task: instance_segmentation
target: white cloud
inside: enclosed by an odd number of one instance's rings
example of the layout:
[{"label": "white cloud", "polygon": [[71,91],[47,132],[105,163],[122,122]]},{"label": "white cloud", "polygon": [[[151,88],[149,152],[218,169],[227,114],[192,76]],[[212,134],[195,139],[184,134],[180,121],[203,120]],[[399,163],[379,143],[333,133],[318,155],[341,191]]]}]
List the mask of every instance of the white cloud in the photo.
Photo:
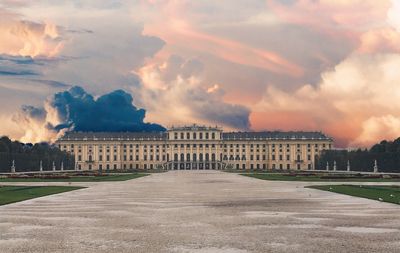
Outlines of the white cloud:
[{"label": "white cloud", "polygon": [[392,26],[400,32],[400,1],[398,0],[392,0],[392,6],[388,12],[388,21],[391,26]]},{"label": "white cloud", "polygon": [[[194,123],[213,124],[219,124],[231,129],[245,129],[249,128],[249,110],[243,106],[233,104],[225,103],[222,96],[223,92],[218,85],[207,85],[203,83],[202,74],[202,63],[195,59],[184,59],[173,54],[167,61],[159,63],[151,63],[137,71],[143,82],[144,86],[134,90],[134,94],[140,95],[140,105],[148,110],[147,120],[159,122],[165,125]],[[211,89],[206,87],[212,86]]]}]

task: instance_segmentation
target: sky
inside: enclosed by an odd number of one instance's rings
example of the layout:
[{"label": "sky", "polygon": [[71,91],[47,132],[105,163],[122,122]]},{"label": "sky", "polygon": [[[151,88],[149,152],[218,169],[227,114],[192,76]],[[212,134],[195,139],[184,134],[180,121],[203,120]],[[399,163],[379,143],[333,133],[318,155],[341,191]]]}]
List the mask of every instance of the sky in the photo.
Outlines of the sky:
[{"label": "sky", "polygon": [[229,131],[299,130],[321,131],[333,137],[337,147],[367,147],[384,139],[393,139],[400,136],[400,0],[191,0],[138,0],[132,1],[58,0],[0,0],[0,133],[25,142],[53,141],[67,130],[126,130],[161,129],[175,125],[194,124],[218,125]]}]

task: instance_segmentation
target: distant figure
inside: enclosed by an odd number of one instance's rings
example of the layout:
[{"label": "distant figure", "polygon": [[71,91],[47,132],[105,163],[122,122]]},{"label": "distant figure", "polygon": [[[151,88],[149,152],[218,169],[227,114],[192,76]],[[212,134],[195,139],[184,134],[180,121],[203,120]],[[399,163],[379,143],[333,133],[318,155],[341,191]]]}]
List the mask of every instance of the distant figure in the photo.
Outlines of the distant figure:
[{"label": "distant figure", "polygon": [[11,173],[15,173],[16,172],[15,161],[14,159],[12,162],[11,171]]},{"label": "distant figure", "polygon": [[378,173],[378,167],[377,160],[375,160],[374,165],[374,173]]}]

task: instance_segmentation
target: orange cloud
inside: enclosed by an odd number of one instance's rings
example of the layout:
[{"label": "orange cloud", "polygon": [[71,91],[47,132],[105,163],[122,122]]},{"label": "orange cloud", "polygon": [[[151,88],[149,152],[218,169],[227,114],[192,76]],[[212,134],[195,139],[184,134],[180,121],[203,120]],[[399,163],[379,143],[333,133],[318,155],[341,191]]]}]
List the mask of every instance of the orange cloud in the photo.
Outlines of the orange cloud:
[{"label": "orange cloud", "polygon": [[316,130],[322,130],[333,136],[340,146],[368,146],[384,138],[394,139],[400,136],[400,129],[397,124],[400,120],[400,93],[398,89],[400,58],[399,54],[360,55],[354,54],[336,66],[334,70],[323,73],[321,83],[316,87],[306,85],[291,93],[274,87],[268,88],[263,99],[253,108],[252,125],[257,128],[311,129]]},{"label": "orange cloud", "polygon": [[36,23],[20,20],[18,16],[14,14],[1,9],[0,10],[0,54],[5,54],[23,56],[29,56],[34,57],[38,56],[51,57],[57,55],[61,49],[63,45],[60,39],[58,28],[54,24],[48,23]]},{"label": "orange cloud", "polygon": [[363,53],[368,53],[391,52],[400,52],[400,33],[392,28],[383,28],[381,29],[377,29],[369,31],[361,35],[360,40],[360,47],[358,48],[358,52]]}]

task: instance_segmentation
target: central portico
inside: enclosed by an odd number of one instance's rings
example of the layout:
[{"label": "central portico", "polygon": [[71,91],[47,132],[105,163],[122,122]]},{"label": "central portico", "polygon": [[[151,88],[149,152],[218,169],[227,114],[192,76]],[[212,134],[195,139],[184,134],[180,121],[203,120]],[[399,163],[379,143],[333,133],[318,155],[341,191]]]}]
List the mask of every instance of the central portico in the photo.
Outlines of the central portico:
[{"label": "central portico", "polygon": [[224,169],[226,165],[222,160],[223,158],[220,148],[220,144],[222,139],[222,129],[218,127],[211,127],[192,125],[194,126],[173,127],[168,130],[167,135],[170,147],[170,151],[173,159],[165,164],[166,168],[170,170],[195,170],[210,169],[215,170]]}]

